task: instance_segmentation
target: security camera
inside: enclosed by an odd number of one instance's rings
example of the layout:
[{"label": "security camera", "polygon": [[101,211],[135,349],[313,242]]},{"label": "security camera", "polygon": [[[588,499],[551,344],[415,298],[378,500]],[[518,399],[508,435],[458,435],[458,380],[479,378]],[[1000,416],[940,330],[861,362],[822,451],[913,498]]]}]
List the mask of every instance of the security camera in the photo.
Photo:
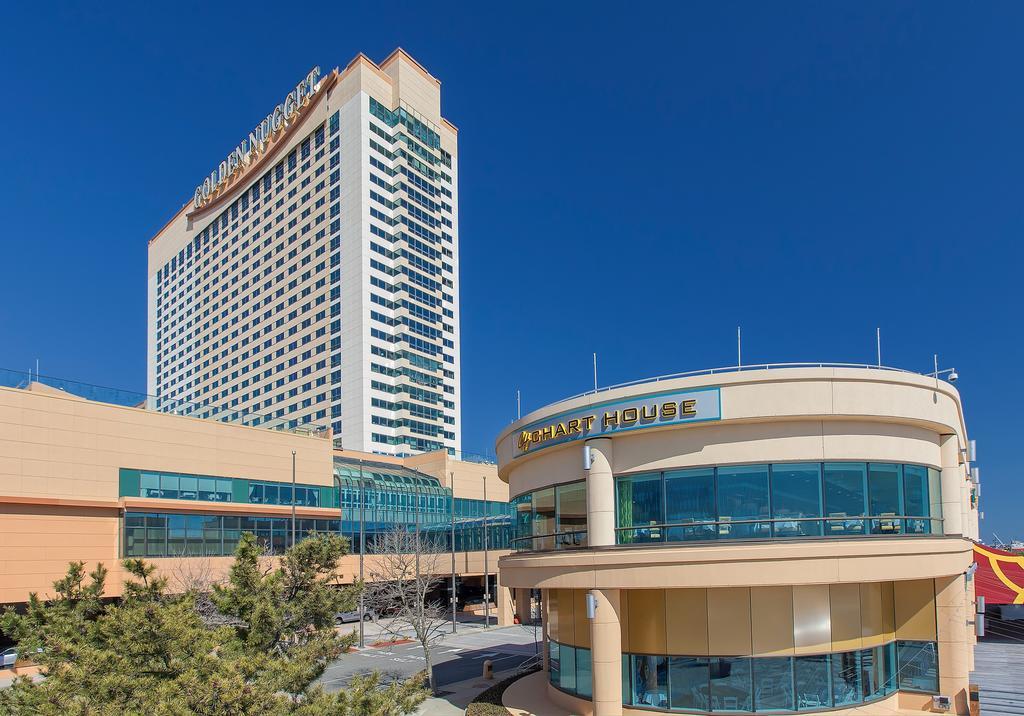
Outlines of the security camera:
[{"label": "security camera", "polygon": [[956,382],[958,379],[958,373],[954,370],[950,372],[948,379],[951,382]]}]

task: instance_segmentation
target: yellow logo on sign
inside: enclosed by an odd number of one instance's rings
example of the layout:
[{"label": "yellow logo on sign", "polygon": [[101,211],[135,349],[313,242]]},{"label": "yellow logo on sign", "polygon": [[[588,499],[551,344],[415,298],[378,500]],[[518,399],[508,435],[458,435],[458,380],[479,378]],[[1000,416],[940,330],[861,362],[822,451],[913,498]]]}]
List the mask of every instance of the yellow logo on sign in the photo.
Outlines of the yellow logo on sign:
[{"label": "yellow logo on sign", "polygon": [[[600,425],[602,433],[638,423],[647,424],[696,417],[697,413],[695,398],[686,400],[657,403],[604,412]],[[570,436],[581,436],[589,433],[597,418],[595,414],[579,418],[575,418],[562,422],[558,422],[530,431],[521,431],[518,440],[518,449],[522,452],[528,451],[532,446]]]}]

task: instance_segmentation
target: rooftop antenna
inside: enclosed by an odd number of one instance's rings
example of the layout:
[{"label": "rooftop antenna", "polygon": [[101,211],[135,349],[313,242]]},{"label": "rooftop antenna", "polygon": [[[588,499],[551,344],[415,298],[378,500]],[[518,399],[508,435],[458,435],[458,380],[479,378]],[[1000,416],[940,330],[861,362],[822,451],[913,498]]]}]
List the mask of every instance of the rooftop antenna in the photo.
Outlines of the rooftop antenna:
[{"label": "rooftop antenna", "polygon": [[741,327],[737,325],[737,366],[738,368],[742,366],[741,338]]},{"label": "rooftop antenna", "polygon": [[597,359],[597,355],[595,351],[593,354],[593,369],[594,385],[594,389],[595,395],[598,391],[598,378]]},{"label": "rooftop antenna", "polygon": [[517,419],[521,419],[521,400],[520,391],[518,388],[516,391]]},{"label": "rooftop antenna", "polygon": [[878,367],[882,367],[881,353],[880,330],[879,326],[876,330],[876,339],[877,359],[877,363]]}]

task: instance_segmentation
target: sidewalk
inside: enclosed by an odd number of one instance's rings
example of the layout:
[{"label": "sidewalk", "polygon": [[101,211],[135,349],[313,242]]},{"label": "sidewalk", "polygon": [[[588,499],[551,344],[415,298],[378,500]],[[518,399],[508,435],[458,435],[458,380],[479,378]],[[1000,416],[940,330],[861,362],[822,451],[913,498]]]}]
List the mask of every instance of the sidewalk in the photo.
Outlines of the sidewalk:
[{"label": "sidewalk", "polygon": [[417,716],[461,716],[470,702],[479,694],[488,688],[516,674],[518,669],[510,669],[500,672],[495,672],[493,680],[489,680],[477,677],[439,687],[443,695],[427,699],[417,712]]}]

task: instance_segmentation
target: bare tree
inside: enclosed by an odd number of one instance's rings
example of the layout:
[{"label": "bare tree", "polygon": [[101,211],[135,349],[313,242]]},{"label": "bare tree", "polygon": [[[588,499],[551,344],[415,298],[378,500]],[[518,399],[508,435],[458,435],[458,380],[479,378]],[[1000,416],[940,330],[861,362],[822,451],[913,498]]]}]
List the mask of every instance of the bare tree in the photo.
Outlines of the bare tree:
[{"label": "bare tree", "polygon": [[436,538],[399,527],[376,536],[372,551],[374,555],[365,589],[365,604],[378,615],[393,617],[388,621],[381,621],[382,628],[394,637],[407,638],[411,634],[423,649],[428,684],[432,693],[436,693],[431,648],[445,636],[448,617],[442,600],[431,599],[431,594],[443,580],[440,568],[440,551]]}]

